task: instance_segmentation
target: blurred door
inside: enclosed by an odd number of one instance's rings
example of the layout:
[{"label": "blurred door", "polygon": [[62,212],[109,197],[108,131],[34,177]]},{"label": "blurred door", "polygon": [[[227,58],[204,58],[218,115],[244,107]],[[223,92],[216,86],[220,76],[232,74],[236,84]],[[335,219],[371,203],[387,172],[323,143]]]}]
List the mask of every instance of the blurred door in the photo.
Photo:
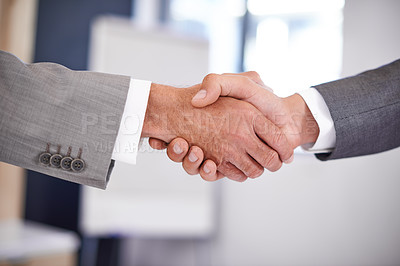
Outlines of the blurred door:
[{"label": "blurred door", "polygon": [[[26,62],[31,62],[32,58],[32,53],[34,45],[34,38],[36,29],[35,25],[36,19],[36,13],[37,0],[0,0],[0,50],[8,51],[16,55],[22,60]],[[21,218],[23,210],[25,175],[25,171],[21,168],[0,162],[0,220],[9,219],[16,219]]]}]

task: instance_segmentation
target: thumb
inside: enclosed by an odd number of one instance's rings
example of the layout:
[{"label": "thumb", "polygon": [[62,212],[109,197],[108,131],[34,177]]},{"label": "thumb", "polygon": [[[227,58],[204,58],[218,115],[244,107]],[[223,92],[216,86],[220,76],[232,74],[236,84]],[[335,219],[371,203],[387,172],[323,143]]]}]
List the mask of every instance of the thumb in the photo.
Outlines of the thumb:
[{"label": "thumb", "polygon": [[204,107],[216,102],[221,95],[222,91],[220,76],[221,75],[215,74],[208,74],[203,80],[200,89],[197,93],[192,99],[192,105],[195,107]]},{"label": "thumb", "polygon": [[213,103],[217,101],[220,96],[229,96],[241,100],[245,100],[255,95],[262,88],[256,83],[247,77],[240,75],[226,75],[209,74],[204,78],[199,90],[197,94],[193,97],[192,102],[193,107],[204,107]]}]

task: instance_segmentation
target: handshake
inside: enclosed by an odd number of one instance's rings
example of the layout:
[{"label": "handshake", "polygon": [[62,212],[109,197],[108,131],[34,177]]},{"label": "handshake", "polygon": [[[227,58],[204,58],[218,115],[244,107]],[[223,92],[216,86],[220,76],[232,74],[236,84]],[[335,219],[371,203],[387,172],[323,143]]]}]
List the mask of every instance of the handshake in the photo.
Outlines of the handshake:
[{"label": "handshake", "polygon": [[297,146],[315,142],[319,134],[319,126],[301,96],[297,94],[284,98],[278,97],[265,85],[256,72],[246,72],[239,74],[209,74],[204,78],[202,83],[188,88],[176,88],[164,85],[152,84],[150,92],[148,105],[143,125],[142,137],[150,137],[149,142],[154,149],[162,149],[167,148],[167,153],[170,159],[176,162],[182,162],[183,167],[188,174],[200,174],[202,178],[208,181],[213,181],[225,177],[237,181],[242,182],[249,178],[259,177],[265,169],[276,171],[280,169],[283,163],[289,163],[293,161],[293,151]]}]

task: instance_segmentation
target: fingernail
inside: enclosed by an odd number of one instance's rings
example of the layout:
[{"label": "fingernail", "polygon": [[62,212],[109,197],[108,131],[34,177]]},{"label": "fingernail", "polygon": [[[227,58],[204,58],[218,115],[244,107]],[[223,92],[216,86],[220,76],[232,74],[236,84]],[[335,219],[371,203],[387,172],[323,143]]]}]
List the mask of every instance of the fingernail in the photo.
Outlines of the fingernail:
[{"label": "fingernail", "polygon": [[182,149],[178,144],[177,142],[173,147],[173,150],[176,154],[180,154],[184,151]]},{"label": "fingernail", "polygon": [[195,162],[199,159],[198,158],[192,151],[189,155],[189,161],[191,162]]},{"label": "fingernail", "polygon": [[204,165],[203,169],[205,173],[209,174],[211,171],[207,166],[208,165]]},{"label": "fingernail", "polygon": [[289,164],[293,162],[294,158],[294,155],[292,155],[288,160],[284,161],[285,164]]},{"label": "fingernail", "polygon": [[205,98],[207,94],[207,91],[205,90],[200,90],[193,98],[193,100],[200,100]]}]

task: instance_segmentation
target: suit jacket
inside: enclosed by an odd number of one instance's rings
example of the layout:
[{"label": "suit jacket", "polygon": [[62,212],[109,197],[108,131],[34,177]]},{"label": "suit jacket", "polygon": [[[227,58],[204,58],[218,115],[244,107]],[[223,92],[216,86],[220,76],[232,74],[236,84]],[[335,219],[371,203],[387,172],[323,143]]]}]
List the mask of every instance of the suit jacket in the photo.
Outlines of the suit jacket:
[{"label": "suit jacket", "polygon": [[336,159],[376,153],[395,148],[400,146],[400,59],[392,63],[373,70],[368,71],[355,76],[315,86],[324,99],[329,109],[334,122],[334,126],[336,131],[336,146],[332,153],[326,154],[318,154],[317,157],[322,160]]},{"label": "suit jacket", "polygon": [[8,163],[70,181],[100,188],[105,188],[113,166],[111,158],[129,87],[130,77],[88,72],[72,71],[60,65],[48,63],[25,64],[11,54],[0,51],[0,161]]}]

